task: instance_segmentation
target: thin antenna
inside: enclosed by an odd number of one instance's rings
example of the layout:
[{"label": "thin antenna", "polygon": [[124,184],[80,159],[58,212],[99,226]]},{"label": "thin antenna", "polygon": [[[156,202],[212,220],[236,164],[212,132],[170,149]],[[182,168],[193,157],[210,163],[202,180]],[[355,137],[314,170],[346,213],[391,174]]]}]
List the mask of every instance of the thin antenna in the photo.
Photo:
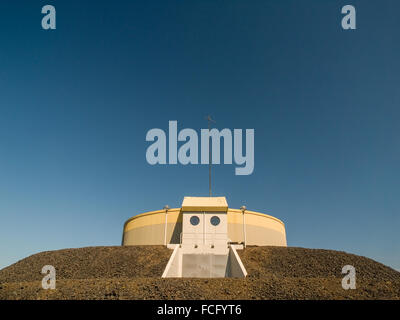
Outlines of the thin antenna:
[{"label": "thin antenna", "polygon": [[210,141],[210,137],[211,123],[216,123],[216,121],[212,119],[210,115],[209,114],[206,118],[206,119],[208,122],[208,126],[209,134],[208,138],[209,148],[209,197],[213,196],[212,195],[211,173],[212,159],[212,150]]}]

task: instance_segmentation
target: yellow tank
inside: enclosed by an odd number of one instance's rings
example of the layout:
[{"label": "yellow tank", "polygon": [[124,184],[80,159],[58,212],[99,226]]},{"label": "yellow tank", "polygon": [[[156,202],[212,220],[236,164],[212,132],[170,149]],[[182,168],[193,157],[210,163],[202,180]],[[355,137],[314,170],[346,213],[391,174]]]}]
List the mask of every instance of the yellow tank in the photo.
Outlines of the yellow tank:
[{"label": "yellow tank", "polygon": [[[151,211],[137,215],[127,220],[124,225],[123,232],[122,245],[158,245],[177,244],[181,243],[182,223],[182,208],[172,208],[174,209]],[[228,226],[228,238],[233,243],[245,243],[246,245],[269,246],[287,246],[285,227],[284,223],[280,220],[272,216],[254,211],[234,209],[226,207]]]}]

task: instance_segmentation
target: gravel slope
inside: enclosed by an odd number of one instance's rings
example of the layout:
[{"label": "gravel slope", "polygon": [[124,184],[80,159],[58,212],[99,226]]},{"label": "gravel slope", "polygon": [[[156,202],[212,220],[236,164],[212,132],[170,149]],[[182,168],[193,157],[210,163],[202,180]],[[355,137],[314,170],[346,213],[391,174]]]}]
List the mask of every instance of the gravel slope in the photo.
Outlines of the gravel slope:
[{"label": "gravel slope", "polygon": [[[0,271],[0,299],[400,299],[400,273],[384,265],[370,259],[338,251],[314,249],[273,247],[250,247],[238,252],[248,272],[247,279],[160,279],[172,251],[162,246],[131,246],[129,247],[93,247],[43,252],[28,257]],[[341,268],[348,264],[353,265],[357,272],[357,290],[343,290],[341,286]],[[41,283],[43,276],[40,272],[43,265],[53,265],[57,272],[57,290],[42,290]]]}]

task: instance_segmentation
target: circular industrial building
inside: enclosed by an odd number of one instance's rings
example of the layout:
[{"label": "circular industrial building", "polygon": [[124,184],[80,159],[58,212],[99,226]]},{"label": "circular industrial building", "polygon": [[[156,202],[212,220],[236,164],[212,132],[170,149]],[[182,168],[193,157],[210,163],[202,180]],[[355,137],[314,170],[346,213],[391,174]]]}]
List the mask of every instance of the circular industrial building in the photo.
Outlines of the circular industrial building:
[{"label": "circular industrial building", "polygon": [[[192,202],[200,198],[189,197],[185,197],[181,208],[175,208],[152,211],[139,214],[127,220],[124,225],[123,232],[122,245],[159,245],[178,244],[182,243],[183,225],[183,220],[184,214],[188,216],[188,225],[194,228],[196,227],[202,229],[205,238],[209,235],[214,238],[218,236],[216,227],[221,221],[227,224],[227,236],[230,242],[239,244],[263,246],[287,246],[285,227],[284,223],[280,220],[272,216],[266,214],[244,209],[235,209],[229,208],[224,197],[210,198],[200,204]],[[215,203],[209,201],[213,198]]]},{"label": "circular industrial building", "polygon": [[[128,220],[124,225],[123,246],[92,247],[40,252],[0,270],[0,299],[136,299],[207,299],[211,300],[246,299],[399,299],[400,273],[371,259],[340,251],[287,247],[284,224],[279,220],[264,214],[246,210],[229,209],[225,197],[185,197],[181,208],[159,210],[140,214]],[[357,290],[343,290],[343,275],[340,267],[344,265],[356,266],[363,272],[357,279]],[[43,275],[40,271],[48,262],[57,269],[57,290],[38,290],[43,283]],[[197,281],[196,278],[210,278],[210,281]],[[182,282],[175,279],[186,278]]]}]

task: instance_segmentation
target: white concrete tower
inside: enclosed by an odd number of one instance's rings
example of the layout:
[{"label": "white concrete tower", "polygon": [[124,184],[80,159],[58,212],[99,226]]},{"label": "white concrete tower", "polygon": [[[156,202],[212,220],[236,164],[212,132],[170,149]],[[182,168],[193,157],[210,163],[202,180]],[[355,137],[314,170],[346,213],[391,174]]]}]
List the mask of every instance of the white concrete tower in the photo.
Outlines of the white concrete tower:
[{"label": "white concrete tower", "polygon": [[247,273],[236,251],[236,246],[230,245],[228,235],[228,224],[227,217],[228,205],[225,197],[185,197],[183,201],[181,210],[182,216],[182,231],[180,244],[176,245],[162,276],[163,278],[170,277],[204,277],[208,278],[223,277],[245,277]]},{"label": "white concrete tower", "polygon": [[227,217],[228,205],[225,197],[185,197],[182,204],[182,213],[183,217],[182,230],[182,247],[189,249],[190,248],[201,248],[206,251],[210,248],[226,251],[228,243]]}]

